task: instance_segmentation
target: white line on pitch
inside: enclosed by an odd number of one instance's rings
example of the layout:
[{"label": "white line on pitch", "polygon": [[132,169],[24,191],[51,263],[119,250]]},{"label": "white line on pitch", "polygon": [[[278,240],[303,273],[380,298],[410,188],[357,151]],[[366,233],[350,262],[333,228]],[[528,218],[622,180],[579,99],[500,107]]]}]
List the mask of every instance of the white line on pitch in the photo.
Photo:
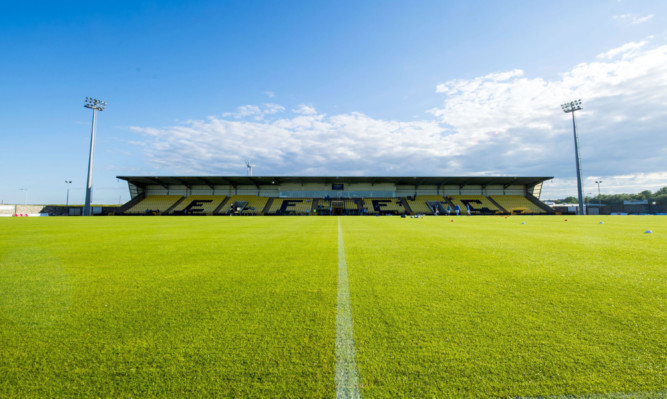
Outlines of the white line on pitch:
[{"label": "white line on pitch", "polygon": [[335,372],[336,398],[361,398],[358,383],[358,378],[355,357],[352,317],[351,312],[347,269],[342,231],[340,221],[340,217],[338,217],[338,292],[337,307],[336,330],[336,351],[335,355],[336,359]]}]

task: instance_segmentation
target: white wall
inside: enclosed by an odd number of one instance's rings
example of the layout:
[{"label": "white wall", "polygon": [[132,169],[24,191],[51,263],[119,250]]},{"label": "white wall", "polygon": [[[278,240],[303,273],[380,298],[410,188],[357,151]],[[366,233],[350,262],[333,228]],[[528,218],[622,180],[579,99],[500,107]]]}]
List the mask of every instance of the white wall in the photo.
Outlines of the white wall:
[{"label": "white wall", "polygon": [[13,216],[16,212],[16,206],[14,205],[0,205],[0,216]]}]

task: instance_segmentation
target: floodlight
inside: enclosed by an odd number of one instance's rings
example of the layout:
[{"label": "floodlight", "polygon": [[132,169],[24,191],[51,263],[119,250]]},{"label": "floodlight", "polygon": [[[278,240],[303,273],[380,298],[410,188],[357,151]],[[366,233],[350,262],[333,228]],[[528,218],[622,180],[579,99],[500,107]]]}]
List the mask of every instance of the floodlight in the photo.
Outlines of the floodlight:
[{"label": "floodlight", "polygon": [[90,204],[91,203],[92,191],[93,167],[94,152],[95,130],[96,115],[95,111],[103,111],[107,102],[105,102],[101,105],[102,101],[94,98],[86,97],[84,107],[92,109],[93,113],[92,121],[91,138],[88,169],[87,185],[84,209],[83,214],[84,216],[88,216],[92,215]]},{"label": "floodlight", "polygon": [[[66,204],[67,208],[69,205],[69,185],[73,182],[70,180],[65,180],[66,185],[67,183],[67,189]],[[69,210],[68,213],[69,215]]]},{"label": "floodlight", "polygon": [[576,168],[578,188],[578,195],[579,209],[578,213],[582,216],[584,211],[582,191],[582,182],[580,164],[580,160],[578,148],[578,140],[576,130],[575,115],[575,111],[582,110],[581,103],[581,98],[561,105],[562,108],[565,113],[572,113],[572,119],[574,136]]}]

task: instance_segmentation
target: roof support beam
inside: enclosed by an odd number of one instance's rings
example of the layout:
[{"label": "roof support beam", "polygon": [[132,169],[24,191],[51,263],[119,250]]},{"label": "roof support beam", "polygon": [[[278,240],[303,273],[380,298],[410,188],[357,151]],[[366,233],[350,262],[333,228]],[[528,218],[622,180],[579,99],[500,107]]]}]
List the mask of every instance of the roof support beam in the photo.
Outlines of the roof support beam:
[{"label": "roof support beam", "polygon": [[214,183],[211,182],[205,178],[201,178],[201,179],[205,184],[206,185],[213,190],[214,190],[215,187]]},{"label": "roof support beam", "polygon": [[153,182],[158,185],[159,185],[168,190],[169,190],[169,185],[163,182],[157,178],[151,177],[147,177],[147,179]]}]

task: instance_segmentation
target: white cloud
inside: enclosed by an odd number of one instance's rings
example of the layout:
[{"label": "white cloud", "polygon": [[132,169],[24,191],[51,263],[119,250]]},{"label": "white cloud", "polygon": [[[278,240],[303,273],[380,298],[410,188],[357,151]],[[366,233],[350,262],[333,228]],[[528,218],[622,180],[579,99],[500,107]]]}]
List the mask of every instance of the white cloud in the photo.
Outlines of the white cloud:
[{"label": "white cloud", "polygon": [[286,109],[282,106],[277,104],[270,103],[266,103],[262,107],[255,105],[246,105],[238,107],[235,112],[229,112],[223,113],[223,117],[229,117],[237,119],[241,119],[249,117],[252,117],[256,120],[262,120],[267,115],[269,115],[284,111]]},{"label": "white cloud", "polygon": [[244,105],[237,108],[236,112],[227,112],[223,114],[224,117],[243,118],[249,116],[257,115],[261,115],[261,111],[259,107],[254,105]]},{"label": "white cloud", "polygon": [[276,97],[275,96],[275,92],[269,91],[265,91],[264,93],[267,97],[272,98]]},{"label": "white cloud", "polygon": [[[632,42],[600,54],[597,61],[580,63],[554,79],[535,77],[519,69],[491,73],[470,79],[453,79],[437,85],[436,91],[444,97],[442,105],[429,110],[430,118],[414,121],[381,120],[358,112],[330,115],[317,111],[312,105],[300,104],[287,115],[277,116],[286,109],[279,104],[245,105],[230,113],[162,128],[136,127],[132,129],[145,136],[143,150],[147,152],[149,166],[165,173],[184,174],[243,174],[243,160],[250,158],[257,164],[256,175],[524,175],[555,176],[568,194],[575,194],[573,145],[570,116],[561,112],[560,103],[582,97],[584,109],[577,113],[583,176],[606,176],[608,190],[631,190],[633,184],[640,190],[653,185],[665,185],[667,148],[664,132],[667,119],[667,45],[651,46],[648,40],[640,42]],[[631,184],[617,176],[630,176]]]},{"label": "white cloud", "polygon": [[298,114],[309,115],[313,115],[317,113],[317,110],[311,105],[300,104],[297,108],[296,108],[291,111]]},{"label": "white cloud", "polygon": [[266,103],[268,104],[264,104],[264,109],[263,111],[264,115],[274,114],[277,113],[282,112],[286,109],[282,106],[277,104],[270,103]]},{"label": "white cloud", "polygon": [[636,55],[640,49],[646,45],[649,41],[643,41],[639,42],[630,42],[622,46],[608,51],[604,53],[598,55],[597,57],[603,59],[611,59],[621,54],[625,57],[629,56]]},{"label": "white cloud", "polygon": [[446,163],[441,158],[462,153],[460,149],[450,143],[446,136],[442,136],[442,127],[435,121],[402,122],[378,120],[359,113],[344,114],[329,116],[313,113],[272,121],[233,121],[217,118],[210,118],[205,121],[191,121],[185,124],[162,129],[141,128],[135,127],[131,129],[149,137],[151,144],[146,147],[149,162],[153,167],[175,173],[238,174],[243,165],[243,159],[250,158],[256,161],[258,174],[285,174],[326,175],[331,174],[352,175],[371,174],[384,175],[419,174],[421,164],[412,166],[404,162],[406,154],[412,158],[431,159],[434,164]]},{"label": "white cloud", "polygon": [[[596,62],[579,64],[570,71],[562,74],[560,79],[549,81],[542,78],[528,78],[518,71],[492,74],[468,80],[452,80],[438,85],[438,91],[447,95],[444,105],[430,111],[442,121],[471,136],[494,131],[504,132],[514,128],[553,129],[558,119],[554,111],[560,103],[576,98],[584,98],[584,108],[594,109],[594,101],[615,98],[636,100],[657,105],[656,97],[667,100],[666,82],[667,76],[667,45],[641,51],[644,42],[628,44],[605,53],[604,59],[623,54],[621,59],[610,62]],[[605,109],[596,112],[620,115],[615,110]],[[616,106],[622,115],[624,106]]]},{"label": "white cloud", "polygon": [[615,20],[618,20],[624,22],[625,22],[631,25],[640,24],[646,22],[650,20],[654,17],[654,14],[650,14],[642,17],[638,16],[636,16],[633,14],[621,14],[623,15],[618,15],[611,17]]},{"label": "white cloud", "polygon": [[631,23],[634,24],[638,24],[643,23],[652,19],[654,16],[655,15],[651,14],[643,17],[638,17],[634,19]]},{"label": "white cloud", "polygon": [[613,59],[603,62],[582,63],[555,79],[531,78],[516,70],[504,73],[491,74],[467,80],[452,80],[438,85],[438,91],[446,95],[443,105],[429,111],[460,136],[479,143],[462,161],[463,169],[471,170],[476,163],[481,170],[516,171],[522,174],[574,175],[572,155],[571,126],[566,115],[561,112],[559,105],[568,100],[582,98],[584,109],[577,114],[584,173],[615,174],[662,171],[666,169],[667,143],[664,139],[664,127],[667,122],[667,111],[663,104],[667,103],[667,45],[649,48],[645,42],[631,43],[605,53]]}]

